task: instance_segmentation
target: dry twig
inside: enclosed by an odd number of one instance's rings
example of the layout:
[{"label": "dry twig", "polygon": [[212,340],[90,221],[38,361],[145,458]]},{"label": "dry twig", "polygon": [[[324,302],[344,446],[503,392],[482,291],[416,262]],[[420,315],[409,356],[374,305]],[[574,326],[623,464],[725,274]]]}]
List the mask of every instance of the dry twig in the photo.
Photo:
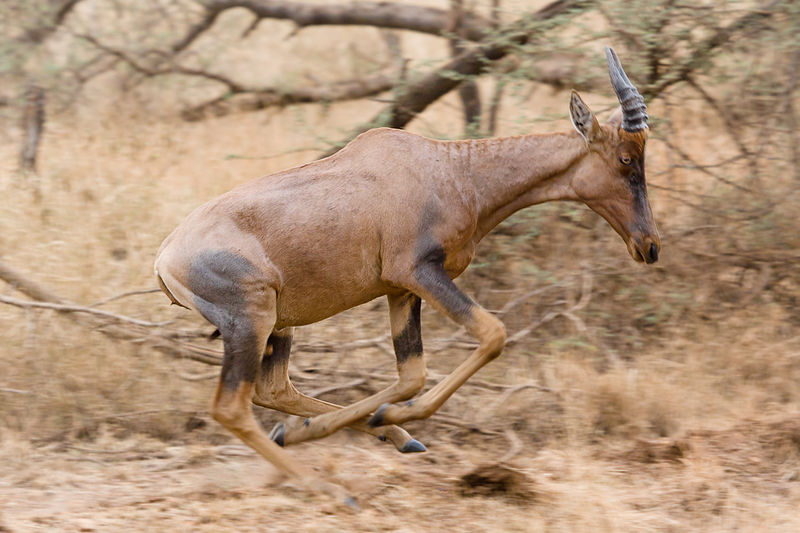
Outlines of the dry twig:
[{"label": "dry twig", "polygon": [[47,309],[64,312],[70,312],[85,313],[100,317],[108,318],[121,323],[128,323],[146,327],[160,327],[169,323],[169,321],[161,322],[156,323],[137,319],[127,316],[83,306],[71,304],[65,304],[46,302],[35,302],[17,299],[0,295],[0,302],[18,307],[27,308],[32,308]]}]

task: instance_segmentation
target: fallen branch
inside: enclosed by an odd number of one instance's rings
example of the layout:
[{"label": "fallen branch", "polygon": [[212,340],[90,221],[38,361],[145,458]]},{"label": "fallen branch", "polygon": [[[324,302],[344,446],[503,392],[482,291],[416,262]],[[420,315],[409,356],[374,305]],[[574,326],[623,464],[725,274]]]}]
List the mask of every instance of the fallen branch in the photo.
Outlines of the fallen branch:
[{"label": "fallen branch", "polygon": [[0,278],[17,290],[33,299],[46,305],[36,307],[32,301],[28,307],[51,308],[86,326],[114,339],[124,340],[137,344],[142,344],[171,357],[186,358],[208,364],[221,365],[221,351],[188,343],[185,338],[197,338],[197,333],[178,330],[168,330],[155,323],[145,326],[146,321],[138,321],[129,317],[123,320],[123,315],[107,314],[99,315],[105,312],[73,304],[45,289],[10,267],[0,262]]},{"label": "fallen branch", "polygon": [[[170,322],[150,322],[71,303],[43,288],[20,273],[0,262],[0,278],[21,292],[38,301],[31,302],[0,295],[0,302],[25,308],[54,310],[115,340],[122,340],[141,345],[174,358],[187,359],[211,365],[222,365],[222,351],[217,348],[195,344],[189,341],[207,337],[206,333],[195,330],[169,329],[164,326]],[[344,387],[358,386],[366,378],[390,380],[395,376],[371,371],[345,371],[314,368],[313,372],[290,365],[292,375],[300,379],[317,380],[320,375],[351,377],[352,382],[314,391],[317,395]],[[318,343],[314,344],[299,344],[294,348],[298,352],[345,352],[358,349],[376,347],[383,348],[389,338],[389,333],[375,337],[337,344]],[[591,278],[584,277],[583,291],[578,303],[566,310],[552,312],[509,337],[506,346],[516,343],[535,329],[559,316],[582,309],[588,302],[591,290]],[[443,346],[428,351],[433,353],[448,348],[475,349],[477,342],[452,339],[439,339]],[[504,391],[508,386],[474,380],[466,383],[470,385]],[[181,378],[192,381],[212,378],[211,373],[196,375],[180,375]],[[505,306],[506,311],[538,291],[532,291],[520,299],[514,300]],[[119,296],[138,294],[151,291],[132,291]],[[429,379],[442,377],[430,372]]]},{"label": "fallen branch", "polygon": [[531,382],[518,385],[511,386],[504,391],[491,405],[491,406],[483,411],[479,417],[479,422],[483,424],[492,418],[498,411],[501,406],[506,405],[512,396],[518,392],[528,389],[532,389],[553,394],[561,400],[561,395],[552,389],[540,385],[536,383]]},{"label": "fallen branch", "polygon": [[170,321],[160,322],[152,322],[141,320],[118,314],[106,311],[99,310],[84,306],[44,302],[34,302],[12,298],[0,295],[0,302],[23,308],[34,308],[47,309],[65,312],[72,312],[85,313],[105,318],[109,318],[122,323],[128,323],[146,327],[160,327],[166,325]]},{"label": "fallen branch", "polygon": [[367,382],[364,378],[359,378],[345,383],[337,384],[308,391],[306,394],[313,397],[319,397],[324,394],[328,393],[342,389],[354,388],[363,384]]},{"label": "fallen branch", "polygon": [[187,381],[203,381],[219,377],[219,373],[218,369],[213,371],[201,374],[191,374],[183,372],[177,371],[176,374],[178,377]]},{"label": "fallen branch", "polygon": [[29,395],[34,394],[31,392],[26,390],[16,389],[10,388],[0,387],[0,392],[7,393],[25,395]]},{"label": "fallen branch", "polygon": [[88,306],[90,308],[98,307],[114,301],[132,296],[149,294],[161,292],[161,289],[157,288],[138,290],[130,291],[101,300],[95,303]]},{"label": "fallen branch", "polygon": [[24,294],[37,301],[48,301],[54,303],[61,303],[62,301],[57,295],[43,288],[31,280],[27,277],[1,262],[0,263],[0,278],[16,290]]}]

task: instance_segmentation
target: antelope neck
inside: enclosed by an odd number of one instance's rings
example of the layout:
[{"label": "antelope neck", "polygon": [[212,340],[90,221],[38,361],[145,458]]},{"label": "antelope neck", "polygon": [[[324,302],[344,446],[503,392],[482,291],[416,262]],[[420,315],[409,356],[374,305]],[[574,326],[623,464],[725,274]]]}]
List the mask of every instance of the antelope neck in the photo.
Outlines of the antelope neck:
[{"label": "antelope neck", "polygon": [[570,184],[570,174],[575,165],[588,152],[586,142],[577,132],[540,135],[531,135],[473,141],[466,146],[469,151],[465,176],[472,181],[477,192],[478,223],[476,237],[478,241],[498,224],[516,211],[529,206],[553,200],[576,200]]}]

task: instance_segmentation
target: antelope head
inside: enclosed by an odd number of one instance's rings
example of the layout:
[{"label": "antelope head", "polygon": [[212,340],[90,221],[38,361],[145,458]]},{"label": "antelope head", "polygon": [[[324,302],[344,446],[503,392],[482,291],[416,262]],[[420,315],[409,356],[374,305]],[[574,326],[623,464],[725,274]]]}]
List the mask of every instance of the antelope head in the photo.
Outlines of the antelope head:
[{"label": "antelope head", "polygon": [[571,185],[575,197],[603,217],[624,240],[633,259],[639,262],[654,263],[658,259],[660,248],[660,238],[647,196],[645,177],[645,146],[648,130],[646,108],[643,98],[627,77],[615,52],[607,46],[606,52],[611,82],[621,106],[602,127],[592,112],[575,91],[571,95],[570,114],[573,125],[586,141],[588,152],[576,165]]}]

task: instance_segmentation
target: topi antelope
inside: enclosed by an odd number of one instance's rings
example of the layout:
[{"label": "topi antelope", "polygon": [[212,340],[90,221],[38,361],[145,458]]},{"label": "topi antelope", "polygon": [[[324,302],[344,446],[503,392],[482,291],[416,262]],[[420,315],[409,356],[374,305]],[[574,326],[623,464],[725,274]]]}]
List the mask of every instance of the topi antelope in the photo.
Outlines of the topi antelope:
[{"label": "topi antelope", "polygon": [[[499,223],[521,208],[553,200],[581,201],[603,217],[623,239],[634,261],[649,263],[657,261],[661,244],[646,193],[644,162],[647,120],[643,98],[627,78],[613,49],[606,49],[610,79],[622,107],[602,126],[576,92],[572,91],[569,110],[576,132],[461,141],[435,141],[400,130],[380,128],[362,134],[333,156],[246,183],[194,210],[166,239],[157,254],[155,270],[161,289],[177,304],[195,310],[220,330],[224,346],[223,365],[211,406],[212,416],[279,469],[313,486],[312,474],[291,459],[281,446],[324,437],[346,426],[390,441],[402,452],[422,452],[426,448],[398,425],[431,416],[469,377],[501,353],[507,336],[502,322],[468,297],[451,281],[466,269],[480,240]],[[399,379],[382,391],[344,408],[301,394],[289,380],[288,367],[293,327],[316,322],[383,295],[387,297]],[[426,374],[420,331],[420,305],[422,300],[466,329],[480,343],[476,350],[448,376],[417,399],[411,400],[424,386]],[[253,417],[251,403],[306,418],[293,424],[278,424],[268,437]],[[322,491],[343,495],[338,486],[322,483]]]}]

